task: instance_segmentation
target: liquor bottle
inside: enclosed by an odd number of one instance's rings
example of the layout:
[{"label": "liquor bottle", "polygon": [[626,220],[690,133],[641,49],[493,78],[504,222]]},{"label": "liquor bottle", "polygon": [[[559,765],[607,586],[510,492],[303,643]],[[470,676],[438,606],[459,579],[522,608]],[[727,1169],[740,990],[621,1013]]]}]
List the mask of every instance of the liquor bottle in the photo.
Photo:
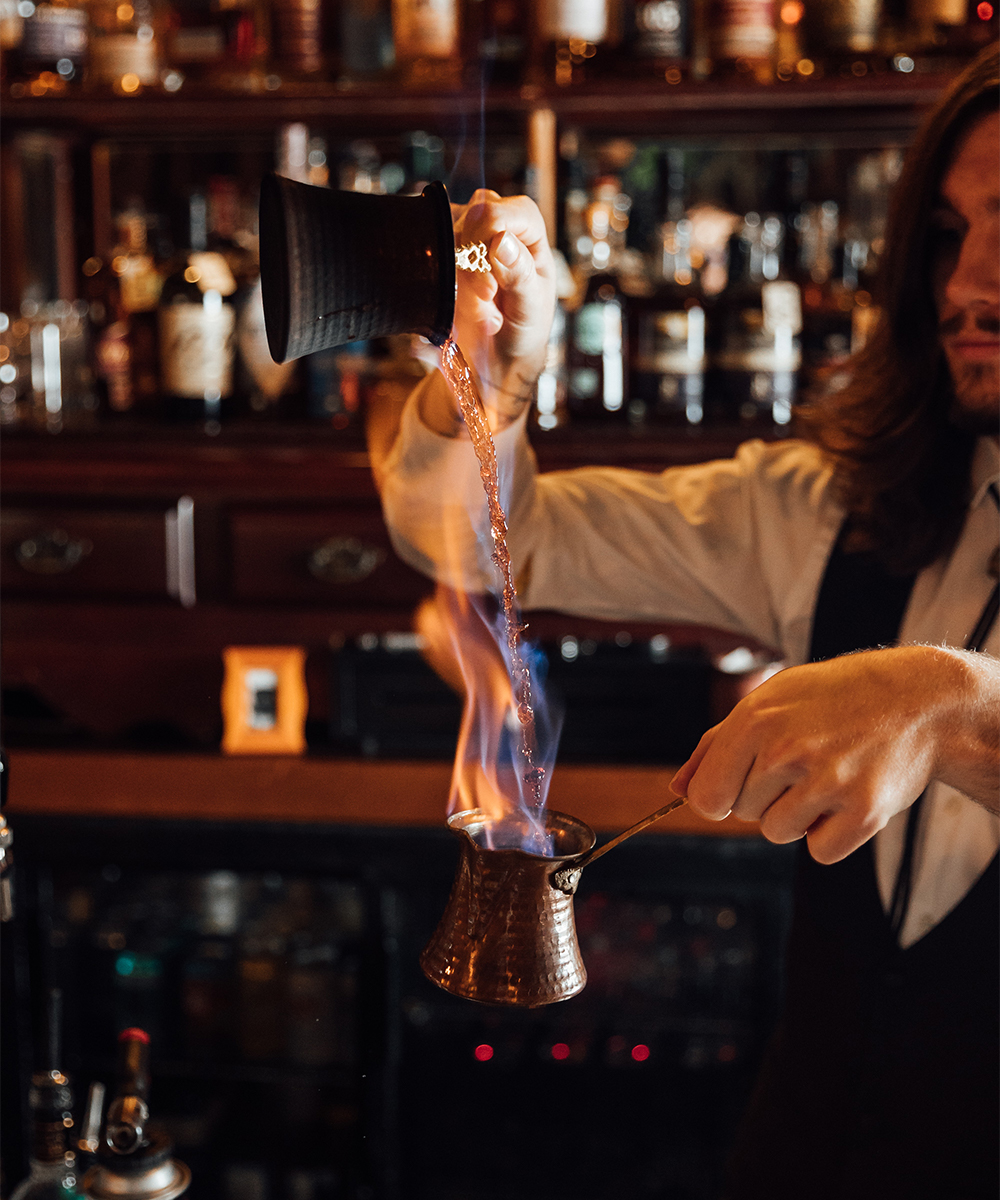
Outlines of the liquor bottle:
[{"label": "liquor bottle", "polygon": [[807,51],[813,63],[829,72],[838,71],[860,77],[875,66],[874,56],[877,48],[882,14],[882,0],[822,0],[805,5],[803,25]]},{"label": "liquor bottle", "polygon": [[177,256],[173,270],[164,281],[158,313],[162,391],[166,414],[177,419],[204,419],[207,432],[216,434],[233,392],[233,379],[235,311],[231,299],[238,285],[223,254],[208,249],[207,203],[203,194],[196,192],[190,196],[188,206],[189,225],[188,248]]},{"label": "liquor bottle", "polygon": [[188,1053],[201,1058],[225,1058],[232,1045],[232,1016],[235,1000],[235,939],[241,919],[242,897],[239,877],[231,871],[216,871],[198,879],[195,912],[197,939],[186,956],[181,971],[181,1007],[184,1019],[184,1040]]},{"label": "liquor bottle", "polygon": [[772,75],[772,62],[776,41],[774,0],[714,0],[710,23],[710,42],[714,73],[722,75],[735,74],[753,78],[760,82],[770,82]]},{"label": "liquor bottle", "polygon": [[350,83],[381,78],[387,76],[395,64],[390,0],[344,0],[337,7],[339,62],[338,60],[340,82]]},{"label": "liquor bottle", "polygon": [[801,336],[804,372],[808,378],[815,379],[841,364],[851,352],[852,332],[852,316],[860,271],[864,268],[864,255],[857,241],[841,246],[839,207],[833,200],[819,204],[809,203],[802,206],[799,222],[798,278],[801,286],[803,327]]},{"label": "liquor bottle", "polygon": [[542,0],[537,10],[538,32],[537,42],[544,55],[544,63],[535,67],[535,72],[563,87],[592,80],[603,68],[602,57],[606,52],[609,39],[609,0]]},{"label": "liquor bottle", "polygon": [[513,85],[521,80],[525,65],[529,33],[529,9],[523,0],[471,0],[465,5],[463,38],[467,47],[467,59],[477,64],[485,83],[496,85]]},{"label": "liquor bottle", "polygon": [[88,303],[93,336],[94,371],[99,383],[107,412],[152,414],[156,409],[159,385],[156,324],[155,313],[163,281],[147,246],[147,215],[131,208],[116,218],[118,241],[107,257],[93,256],[83,263],[84,296]]},{"label": "liquor bottle", "polygon": [[909,32],[909,45],[918,62],[939,70],[958,69],[966,59],[997,38],[999,5],[993,0],[980,4],[973,0],[910,0],[907,9]]},{"label": "liquor bottle", "polygon": [[621,285],[620,271],[629,199],[620,191],[618,180],[612,177],[600,177],[595,183],[592,200],[586,211],[585,218],[590,244],[590,259],[583,271],[582,301],[571,315],[567,352],[568,391],[567,404],[572,418],[620,421],[627,417],[628,380],[626,295]]},{"label": "liquor bottle", "polygon": [[294,79],[318,78],[327,71],[327,63],[324,44],[323,9],[320,0],[272,0],[273,65],[280,75]]},{"label": "liquor bottle", "polygon": [[25,18],[20,43],[20,79],[11,85],[11,95],[16,96],[30,94],[35,96],[62,92],[71,81],[79,82],[87,58],[89,41],[87,9],[79,0],[50,0],[26,6],[31,10]]},{"label": "liquor bottle", "polygon": [[630,355],[631,407],[634,418],[657,424],[697,426],[704,416],[704,396],[706,312],[692,261],[692,221],[684,215],[682,195],[683,181],[683,152],[671,150],[666,157],[668,194],[665,217],[658,230],[654,259],[654,288],[651,296],[635,301],[633,307],[633,342]]},{"label": "liquor bottle", "polygon": [[68,1147],[68,1139],[73,1126],[73,1096],[69,1080],[61,1069],[61,1021],[62,995],[60,989],[49,990],[47,1006],[46,1050],[44,1068],[33,1074],[29,1095],[31,1122],[30,1174],[12,1193],[11,1200],[83,1200],[83,1193],[78,1184],[75,1155]]},{"label": "liquor bottle", "polygon": [[203,0],[171,0],[170,17],[166,39],[166,58],[170,69],[164,76],[164,88],[176,92],[185,82],[237,90],[260,90],[265,84],[269,37],[267,15],[262,0],[231,0],[210,4]]},{"label": "liquor bottle", "polygon": [[790,421],[801,357],[800,335],[802,327],[800,287],[783,270],[784,223],[779,216],[750,212],[744,218],[742,232],[730,239],[729,285],[717,305],[708,386],[712,415],[723,421],[738,421],[745,427],[769,428],[786,426]]},{"label": "liquor bottle", "polygon": [[150,0],[132,0],[128,3],[119,3],[114,0],[97,0],[90,7],[90,53],[88,85],[96,87],[109,87],[118,95],[134,95],[159,82],[163,18],[159,5]]},{"label": "liquor bottle", "polygon": [[396,64],[402,81],[409,86],[456,84],[461,78],[459,8],[457,0],[392,0],[392,23]]},{"label": "liquor bottle", "polygon": [[638,71],[653,74],[671,84],[680,83],[690,68],[690,0],[634,0],[630,6],[626,38],[627,56],[624,60],[630,72]]}]

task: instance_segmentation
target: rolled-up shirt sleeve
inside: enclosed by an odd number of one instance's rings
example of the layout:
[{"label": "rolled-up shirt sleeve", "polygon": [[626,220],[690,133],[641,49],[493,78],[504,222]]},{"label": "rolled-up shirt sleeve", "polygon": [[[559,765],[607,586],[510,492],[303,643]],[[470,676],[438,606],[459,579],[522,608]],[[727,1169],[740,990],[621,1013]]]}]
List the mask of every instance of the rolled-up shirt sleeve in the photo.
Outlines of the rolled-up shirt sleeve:
[{"label": "rolled-up shirt sleeve", "polygon": [[[495,437],[502,485],[509,522],[509,542],[522,606],[602,619],[699,623],[737,632],[778,651],[791,663],[805,658],[815,597],[842,515],[830,491],[830,468],[813,446],[794,440],[743,443],[733,458],[650,473],[626,469],[594,467],[538,474],[522,420]],[[468,438],[442,439],[422,425],[412,396],[388,462],[382,502],[396,550],[408,563],[441,581],[468,590],[485,590],[492,582],[484,497],[478,469]],[[432,375],[421,386],[441,386]]]}]

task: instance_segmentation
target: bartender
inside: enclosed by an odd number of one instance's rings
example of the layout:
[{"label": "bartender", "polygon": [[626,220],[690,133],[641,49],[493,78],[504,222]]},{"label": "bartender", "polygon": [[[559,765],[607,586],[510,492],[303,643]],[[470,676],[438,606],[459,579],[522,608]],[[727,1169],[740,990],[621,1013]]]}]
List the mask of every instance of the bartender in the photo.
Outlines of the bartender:
[{"label": "bartender", "polygon": [[[804,440],[743,444],[733,459],[650,474],[605,468],[537,474],[524,427],[554,305],[554,270],[540,214],[530,200],[481,192],[454,213],[457,239],[488,244],[492,273],[461,278],[456,319],[457,339],[477,369],[509,482],[510,543],[522,605],[614,620],[691,621],[731,630],[777,650],[789,666],[755,690],[703,738],[672,784],[703,817],[753,819],[773,843],[802,840],[783,1014],[730,1162],[727,1200],[933,1200],[995,1197],[998,1175],[998,847],[1000,840],[1000,642],[996,621],[1000,391],[1000,65],[994,48],[955,82],[921,129],[896,192],[881,282],[884,319],[852,365],[848,386],[801,412]],[[483,592],[490,586],[489,563],[477,545],[478,475],[457,409],[439,373],[414,392],[382,472],[383,505],[397,551],[410,563],[452,586]]]}]

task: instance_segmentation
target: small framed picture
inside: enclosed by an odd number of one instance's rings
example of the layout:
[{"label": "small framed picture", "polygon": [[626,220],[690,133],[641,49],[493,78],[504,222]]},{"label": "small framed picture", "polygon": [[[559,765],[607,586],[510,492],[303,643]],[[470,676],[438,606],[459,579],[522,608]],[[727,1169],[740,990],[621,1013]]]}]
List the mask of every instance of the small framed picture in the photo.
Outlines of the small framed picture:
[{"label": "small framed picture", "polygon": [[222,749],[226,754],[302,754],[305,750],[305,724],[308,702],[304,671],[306,654],[302,647],[236,647],[223,650],[225,673],[221,699],[224,722]]}]

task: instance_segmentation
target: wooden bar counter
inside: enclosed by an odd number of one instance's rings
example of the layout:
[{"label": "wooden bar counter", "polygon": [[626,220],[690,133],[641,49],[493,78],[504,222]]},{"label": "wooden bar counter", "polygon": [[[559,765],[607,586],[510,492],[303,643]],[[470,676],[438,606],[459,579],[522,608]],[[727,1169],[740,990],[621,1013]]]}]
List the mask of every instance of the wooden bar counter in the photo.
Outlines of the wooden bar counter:
[{"label": "wooden bar counter", "polygon": [[[452,765],[444,762],[409,762],[313,757],[282,757],[20,750],[12,752],[9,815],[92,816],[132,819],[223,820],[412,827],[432,827],[444,822]],[[618,832],[669,801],[672,767],[585,765],[558,765],[553,773],[549,806],[580,818],[599,831]],[[706,821],[684,807],[650,828],[649,833],[669,835],[759,836],[758,825],[730,817],[720,823]]]}]

